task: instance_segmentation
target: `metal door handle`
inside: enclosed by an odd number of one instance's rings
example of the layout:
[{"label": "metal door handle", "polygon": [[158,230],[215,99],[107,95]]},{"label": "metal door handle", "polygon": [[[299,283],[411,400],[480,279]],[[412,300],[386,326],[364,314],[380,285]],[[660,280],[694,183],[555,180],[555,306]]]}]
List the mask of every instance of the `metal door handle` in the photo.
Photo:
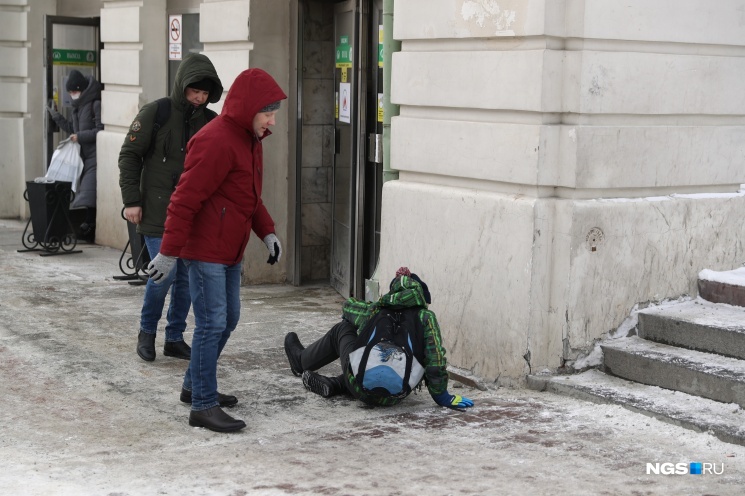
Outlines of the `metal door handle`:
[{"label": "metal door handle", "polygon": [[369,134],[368,141],[368,161],[373,163],[382,164],[383,162],[383,134]]}]

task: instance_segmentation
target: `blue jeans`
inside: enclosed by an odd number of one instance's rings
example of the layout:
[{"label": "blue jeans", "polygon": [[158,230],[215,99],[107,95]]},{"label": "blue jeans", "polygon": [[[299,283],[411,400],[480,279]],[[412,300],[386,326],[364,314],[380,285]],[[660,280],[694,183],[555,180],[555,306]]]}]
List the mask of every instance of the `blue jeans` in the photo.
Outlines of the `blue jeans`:
[{"label": "blue jeans", "polygon": [[189,276],[190,290],[195,321],[190,362],[184,377],[183,389],[192,390],[192,410],[196,411],[208,409],[219,405],[217,394],[217,361],[232,332],[236,327],[240,316],[240,298],[241,264],[227,265],[190,260],[186,260]]},{"label": "blue jeans", "polygon": [[[183,341],[183,333],[186,327],[186,320],[191,304],[191,300],[189,292],[189,281],[187,267],[180,258],[177,262],[176,269],[166,276],[157,285],[149,278],[146,285],[141,315],[140,330],[148,334],[156,334],[158,323],[162,316],[165,300],[170,289],[171,293],[170,305],[168,309],[165,342],[172,342]],[[145,236],[145,243],[152,260],[159,253],[162,240],[160,237]]]}]

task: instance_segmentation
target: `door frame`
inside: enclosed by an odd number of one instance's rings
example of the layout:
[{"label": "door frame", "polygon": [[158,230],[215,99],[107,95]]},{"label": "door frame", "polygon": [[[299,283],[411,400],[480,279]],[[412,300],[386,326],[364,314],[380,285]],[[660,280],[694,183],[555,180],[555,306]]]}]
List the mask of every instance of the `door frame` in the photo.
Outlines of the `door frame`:
[{"label": "door frame", "polygon": [[[62,16],[44,15],[44,66],[46,73],[46,83],[45,88],[44,101],[47,102],[53,93],[53,25],[62,25],[89,26],[97,29],[96,60],[95,77],[99,82],[101,72],[100,53],[104,43],[101,42],[100,25],[100,17],[91,17],[83,18]],[[44,134],[46,143],[45,151],[46,155],[45,160],[45,169],[48,168],[54,150],[53,143],[53,136],[55,125],[50,119]]]},{"label": "door frame", "polygon": [[[365,173],[367,152],[368,88],[369,51],[370,35],[369,31],[370,15],[369,2],[362,0],[346,0],[335,5],[335,15],[352,10],[354,22],[352,32],[353,64],[351,69],[354,87],[351,103],[353,117],[351,121],[351,155],[349,192],[350,219],[349,251],[348,258],[349,270],[348,279],[345,283],[348,287],[348,293],[342,296],[364,297],[364,274],[365,208]],[[335,222],[332,221],[332,265],[334,258]],[[335,75],[334,85],[337,89],[339,82]],[[336,169],[337,154],[335,154],[334,163]],[[331,194],[336,198],[336,190]],[[336,208],[332,207],[332,213]]]}]

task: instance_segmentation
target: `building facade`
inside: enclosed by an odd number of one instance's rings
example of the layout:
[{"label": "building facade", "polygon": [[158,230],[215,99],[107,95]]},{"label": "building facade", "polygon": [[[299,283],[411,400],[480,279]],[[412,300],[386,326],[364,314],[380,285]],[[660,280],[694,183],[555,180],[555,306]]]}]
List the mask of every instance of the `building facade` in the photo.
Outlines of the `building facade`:
[{"label": "building facade", "polygon": [[451,362],[489,380],[520,381],[527,373],[564,368],[619,325],[635,306],[696,293],[696,275],[701,269],[728,270],[743,264],[742,223],[745,199],[739,188],[745,181],[745,95],[738,84],[745,76],[745,0],[381,0],[191,0],[104,1],[0,0],[0,138],[5,152],[0,158],[0,217],[26,218],[25,182],[45,172],[45,35],[48,17],[98,18],[104,130],[98,135],[98,243],[119,248],[128,241],[118,186],[117,155],[129,124],[141,105],[168,93],[172,16],[181,16],[186,49],[201,51],[212,60],[227,90],[240,70],[259,66],[271,72],[290,97],[273,136],[267,142],[264,196],[286,250],[279,270],[264,264],[264,246],[254,239],[245,258],[246,283],[327,281],[344,296],[371,297],[384,290],[397,267],[407,264],[429,284]]}]

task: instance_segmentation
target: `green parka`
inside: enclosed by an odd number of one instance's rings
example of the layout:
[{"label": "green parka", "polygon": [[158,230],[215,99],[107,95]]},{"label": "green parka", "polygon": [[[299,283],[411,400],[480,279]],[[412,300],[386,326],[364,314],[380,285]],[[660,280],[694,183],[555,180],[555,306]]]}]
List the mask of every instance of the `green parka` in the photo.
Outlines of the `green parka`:
[{"label": "green parka", "polygon": [[[421,364],[425,369],[424,379],[430,394],[433,398],[447,391],[448,379],[446,351],[442,343],[441,331],[434,312],[428,309],[423,289],[420,283],[411,276],[401,275],[394,278],[390,284],[389,292],[379,298],[377,302],[370,303],[352,298],[347,299],[343,305],[343,318],[356,327],[358,333],[364,328],[366,323],[382,308],[398,309],[413,308],[420,308],[418,315],[423,331],[423,337],[424,359]],[[386,406],[398,404],[403,398],[398,397],[372,398],[359,388],[350,369],[345,371],[346,379],[351,387],[355,391],[354,396],[369,404],[375,404]]]},{"label": "green parka", "polygon": [[206,79],[212,80],[213,88],[209,94],[208,103],[215,103],[220,100],[223,90],[221,82],[211,61],[203,54],[190,54],[179,64],[170,98],[170,116],[157,132],[153,146],[151,144],[157,109],[157,102],[151,102],[143,106],[132,123],[119,155],[120,185],[124,207],[142,206],[142,220],[136,231],[144,235],[159,237],[163,234],[168,204],[184,167],[186,145],[190,138],[208,122],[208,113],[215,114],[206,108],[206,104],[196,108],[186,99],[184,92],[188,85]]}]

